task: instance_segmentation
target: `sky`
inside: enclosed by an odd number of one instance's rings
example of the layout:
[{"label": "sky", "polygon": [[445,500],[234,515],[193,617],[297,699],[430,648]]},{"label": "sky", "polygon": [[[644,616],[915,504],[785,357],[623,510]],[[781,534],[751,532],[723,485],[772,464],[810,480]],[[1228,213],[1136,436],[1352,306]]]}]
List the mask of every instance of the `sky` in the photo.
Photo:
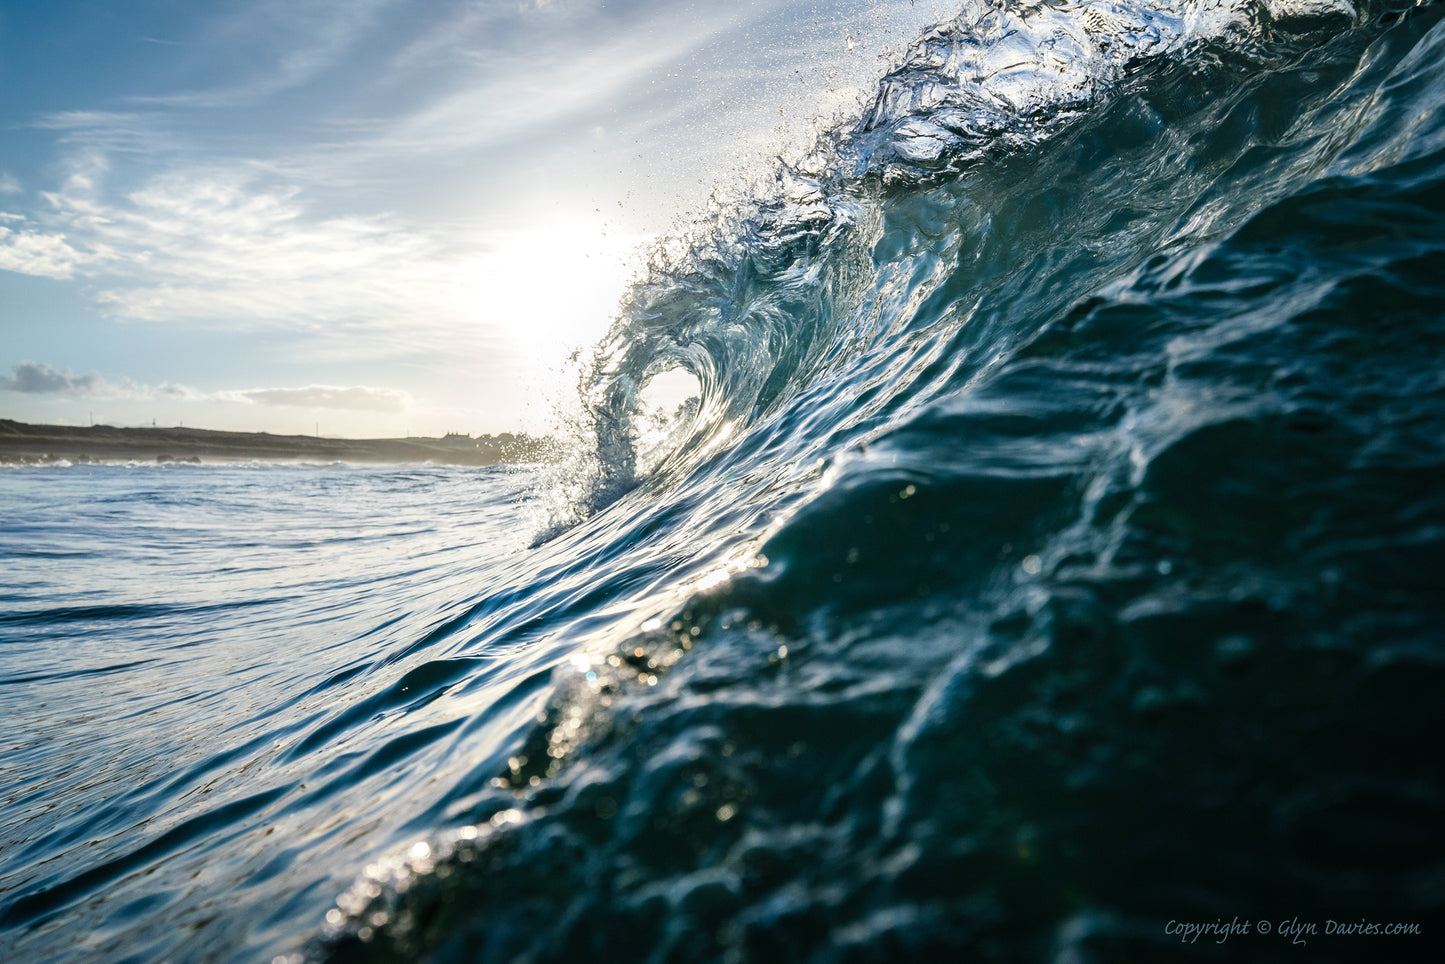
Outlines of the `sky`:
[{"label": "sky", "polygon": [[716,0],[254,0],[193,3],[180,0],[0,0],[0,417],[55,424],[170,425],[354,437],[550,430],[576,388],[567,355],[602,338],[650,243],[683,228],[710,196],[806,144],[822,119],[856,108],[904,45],[952,9],[937,0]]}]

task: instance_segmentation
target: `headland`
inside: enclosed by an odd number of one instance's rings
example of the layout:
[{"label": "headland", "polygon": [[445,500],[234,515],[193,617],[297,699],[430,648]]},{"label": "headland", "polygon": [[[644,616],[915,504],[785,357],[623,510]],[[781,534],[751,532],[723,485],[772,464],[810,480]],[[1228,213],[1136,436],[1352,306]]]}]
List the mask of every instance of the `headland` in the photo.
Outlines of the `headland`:
[{"label": "headland", "polygon": [[0,418],[0,462],[16,463],[141,461],[184,462],[265,460],[385,463],[431,463],[468,466],[547,460],[552,448],[550,440],[506,433],[498,435],[356,439],[209,430],[195,428],[34,425]]}]

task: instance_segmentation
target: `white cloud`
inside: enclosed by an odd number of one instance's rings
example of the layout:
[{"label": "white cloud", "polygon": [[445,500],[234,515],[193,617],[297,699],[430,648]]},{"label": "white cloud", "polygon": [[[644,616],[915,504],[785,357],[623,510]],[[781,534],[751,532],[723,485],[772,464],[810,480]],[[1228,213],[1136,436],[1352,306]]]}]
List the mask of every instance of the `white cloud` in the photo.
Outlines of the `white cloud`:
[{"label": "white cloud", "polygon": [[73,397],[116,398],[158,398],[187,399],[204,397],[200,392],[186,386],[168,382],[157,386],[140,385],[128,378],[114,383],[108,381],[97,372],[76,375],[69,369],[57,369],[47,364],[27,361],[13,365],[11,376],[0,376],[0,390],[32,395],[59,395]]},{"label": "white cloud", "polygon": [[[73,277],[77,267],[93,260],[93,256],[70,245],[64,233],[53,234],[27,229],[16,230],[0,225],[0,270],[55,279],[67,279]],[[23,217],[11,215],[0,215],[0,219],[14,223],[25,221]]]},{"label": "white cloud", "polygon": [[456,294],[463,262],[437,239],[388,215],[316,218],[299,199],[295,189],[259,186],[242,174],[226,173],[163,176],[121,199],[105,200],[96,175],[75,173],[60,191],[43,194],[51,209],[17,229],[0,226],[0,269],[59,278],[81,276],[95,283],[95,298],[124,318],[162,322],[200,321],[232,328],[347,331],[382,331],[402,326],[424,343],[451,340],[458,323]]},{"label": "white cloud", "polygon": [[0,388],[10,391],[28,394],[50,394],[91,395],[103,381],[98,372],[76,377],[69,369],[57,370],[48,365],[31,362],[23,362],[12,367],[12,377],[0,376]]},{"label": "white cloud", "polygon": [[393,413],[403,412],[413,407],[412,395],[404,391],[385,387],[321,385],[315,384],[297,388],[256,388],[205,393],[184,385],[168,382],[153,386],[138,383],[128,377],[112,383],[97,372],[76,374],[69,369],[58,369],[47,364],[25,361],[12,366],[11,376],[0,376],[0,390],[29,395],[49,395],[106,399],[165,399],[187,401],[217,401],[283,407]]},{"label": "white cloud", "polygon": [[246,390],[221,394],[227,397],[263,405],[305,408],[318,408],[380,412],[401,412],[412,407],[412,398],[408,393],[394,389],[357,386],[310,385],[302,388],[278,388]]},{"label": "white cloud", "polygon": [[12,175],[7,172],[0,172],[0,194],[18,194],[22,192],[22,188],[18,180]]}]

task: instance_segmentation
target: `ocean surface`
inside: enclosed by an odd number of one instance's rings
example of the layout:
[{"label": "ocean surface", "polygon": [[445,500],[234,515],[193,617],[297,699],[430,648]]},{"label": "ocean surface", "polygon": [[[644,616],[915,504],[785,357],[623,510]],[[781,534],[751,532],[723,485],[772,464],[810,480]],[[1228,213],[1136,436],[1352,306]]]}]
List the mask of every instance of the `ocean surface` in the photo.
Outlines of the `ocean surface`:
[{"label": "ocean surface", "polygon": [[[276,464],[27,466],[0,472],[0,958],[6,961],[349,962],[1429,961],[1445,948],[1445,4],[1119,1],[969,4],[898,54],[866,106],[660,248],[603,342],[580,358],[580,415],[559,464],[486,468]],[[696,396],[660,407],[652,386],[694,378]]]}]

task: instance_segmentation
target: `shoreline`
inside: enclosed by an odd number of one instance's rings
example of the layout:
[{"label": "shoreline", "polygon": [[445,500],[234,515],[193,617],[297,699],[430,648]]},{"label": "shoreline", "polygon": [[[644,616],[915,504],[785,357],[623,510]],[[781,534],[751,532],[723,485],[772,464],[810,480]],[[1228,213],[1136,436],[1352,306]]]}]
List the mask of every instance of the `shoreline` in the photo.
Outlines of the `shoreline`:
[{"label": "shoreline", "polygon": [[46,464],[62,461],[81,464],[120,462],[192,463],[250,461],[307,461],[379,463],[430,463],[463,466],[484,466],[507,463],[547,461],[554,450],[551,441],[507,433],[475,437],[343,439],[185,428],[120,428],[106,425],[86,426],[35,425],[0,418],[0,464]]}]

